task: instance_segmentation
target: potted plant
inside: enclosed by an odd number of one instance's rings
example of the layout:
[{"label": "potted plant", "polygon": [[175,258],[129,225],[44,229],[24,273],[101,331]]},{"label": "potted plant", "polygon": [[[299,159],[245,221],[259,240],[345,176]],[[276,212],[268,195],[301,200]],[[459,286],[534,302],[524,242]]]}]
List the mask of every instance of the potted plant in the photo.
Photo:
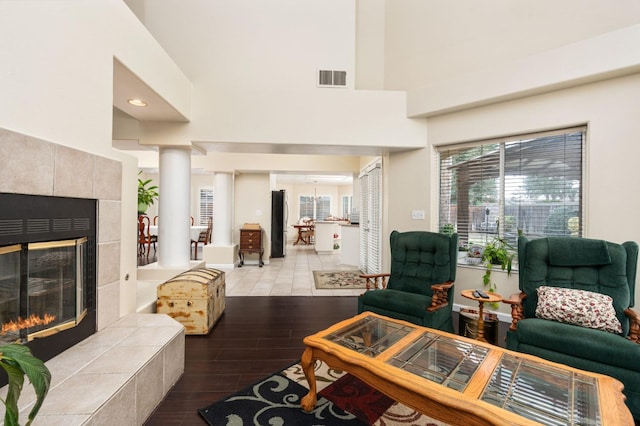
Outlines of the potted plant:
[{"label": "potted plant", "polygon": [[494,240],[484,246],[482,253],[482,261],[486,270],[483,276],[483,285],[488,288],[489,292],[495,292],[496,287],[495,283],[491,281],[491,272],[494,265],[499,265],[502,270],[506,270],[509,277],[511,273],[513,259],[515,256],[515,250],[504,238],[495,237]]},{"label": "potted plant", "polygon": [[[158,186],[154,185],[148,186],[152,183],[152,179],[145,180],[143,181],[139,176],[138,181],[138,214],[144,214],[149,206],[153,205],[158,196]],[[138,175],[139,175],[143,172],[139,171]]]},{"label": "potted plant", "polygon": [[0,345],[0,365],[6,372],[8,376],[8,391],[5,400],[1,401],[5,404],[5,410],[4,425],[19,425],[19,417],[18,400],[20,396],[24,382],[25,374],[34,388],[36,395],[36,402],[29,413],[26,425],[30,425],[40,409],[49,390],[51,379],[51,373],[45,365],[43,361],[33,355],[28,347],[18,343]]}]

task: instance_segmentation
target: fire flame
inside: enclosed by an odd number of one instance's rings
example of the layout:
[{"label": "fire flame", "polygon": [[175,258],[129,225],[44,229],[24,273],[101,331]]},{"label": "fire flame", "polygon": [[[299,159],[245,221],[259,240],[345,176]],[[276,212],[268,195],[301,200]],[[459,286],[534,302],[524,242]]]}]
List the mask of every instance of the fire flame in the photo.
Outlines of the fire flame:
[{"label": "fire flame", "polygon": [[54,321],[56,317],[45,313],[44,317],[40,317],[37,315],[33,314],[28,317],[29,318],[23,319],[19,317],[16,321],[11,321],[1,325],[0,335],[4,335],[10,332],[14,332],[18,331],[22,329],[33,327],[40,325],[45,325],[50,323]]}]

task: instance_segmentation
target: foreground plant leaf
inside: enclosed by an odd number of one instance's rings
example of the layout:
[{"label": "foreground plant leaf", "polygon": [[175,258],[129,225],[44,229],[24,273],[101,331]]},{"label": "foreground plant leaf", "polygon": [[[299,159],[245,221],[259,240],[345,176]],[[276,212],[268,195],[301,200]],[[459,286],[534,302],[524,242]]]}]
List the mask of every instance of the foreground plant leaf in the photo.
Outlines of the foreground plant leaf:
[{"label": "foreground plant leaf", "polygon": [[6,400],[3,401],[6,407],[5,420],[5,425],[19,425],[18,420],[18,408],[17,403],[23,387],[25,373],[34,388],[37,398],[36,403],[28,415],[28,421],[26,425],[30,425],[40,409],[49,390],[51,379],[51,373],[45,365],[43,361],[33,355],[28,347],[20,344],[9,344],[0,346],[0,365],[7,372],[9,379],[9,388]]}]

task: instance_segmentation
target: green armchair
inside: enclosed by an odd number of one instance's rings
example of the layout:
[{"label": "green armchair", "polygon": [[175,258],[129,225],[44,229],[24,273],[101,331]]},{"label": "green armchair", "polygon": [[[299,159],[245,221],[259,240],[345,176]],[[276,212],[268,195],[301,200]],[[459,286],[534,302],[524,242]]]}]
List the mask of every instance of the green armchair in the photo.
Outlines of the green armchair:
[{"label": "green armchair", "polygon": [[638,257],[638,244],[634,242],[618,244],[601,240],[568,237],[548,238],[530,240],[521,236],[518,241],[519,281],[520,293],[502,301],[511,305],[512,323],[506,335],[506,349],[527,353],[577,368],[614,377],[623,383],[628,406],[636,420],[640,419],[640,371],[639,316],[630,308],[634,305],[636,273]]},{"label": "green armchair", "polygon": [[449,235],[420,231],[403,232],[393,231],[390,236],[391,260],[390,273],[374,274],[364,274],[360,276],[366,279],[366,291],[358,299],[358,313],[369,311],[390,317],[407,321],[419,325],[451,332],[454,331],[452,318],[453,286],[456,274],[458,245],[458,234]]}]

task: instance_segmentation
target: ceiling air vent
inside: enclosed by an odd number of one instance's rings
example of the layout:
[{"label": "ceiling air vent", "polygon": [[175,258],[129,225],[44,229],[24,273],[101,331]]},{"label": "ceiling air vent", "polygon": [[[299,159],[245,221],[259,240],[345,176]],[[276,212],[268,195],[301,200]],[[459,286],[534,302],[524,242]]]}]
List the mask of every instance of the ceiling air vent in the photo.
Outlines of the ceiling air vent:
[{"label": "ceiling air vent", "polygon": [[318,70],[318,87],[346,87],[346,71],[328,70]]}]

